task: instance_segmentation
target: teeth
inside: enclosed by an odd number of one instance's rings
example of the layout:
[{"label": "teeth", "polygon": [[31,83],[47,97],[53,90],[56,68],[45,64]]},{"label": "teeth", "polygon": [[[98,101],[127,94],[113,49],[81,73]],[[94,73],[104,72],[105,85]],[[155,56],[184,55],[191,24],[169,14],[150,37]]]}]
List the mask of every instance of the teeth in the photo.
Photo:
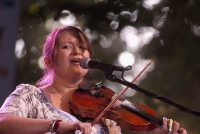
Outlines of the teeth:
[{"label": "teeth", "polygon": [[79,59],[74,59],[72,61],[80,62],[79,61],[81,60]]}]

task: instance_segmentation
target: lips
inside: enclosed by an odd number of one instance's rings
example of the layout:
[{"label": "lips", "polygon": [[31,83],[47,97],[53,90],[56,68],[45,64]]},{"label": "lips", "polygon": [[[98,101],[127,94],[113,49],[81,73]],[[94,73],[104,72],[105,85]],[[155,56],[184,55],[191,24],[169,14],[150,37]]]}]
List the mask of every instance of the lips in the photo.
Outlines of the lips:
[{"label": "lips", "polygon": [[69,61],[72,62],[79,63],[81,59],[82,58],[75,58]]}]

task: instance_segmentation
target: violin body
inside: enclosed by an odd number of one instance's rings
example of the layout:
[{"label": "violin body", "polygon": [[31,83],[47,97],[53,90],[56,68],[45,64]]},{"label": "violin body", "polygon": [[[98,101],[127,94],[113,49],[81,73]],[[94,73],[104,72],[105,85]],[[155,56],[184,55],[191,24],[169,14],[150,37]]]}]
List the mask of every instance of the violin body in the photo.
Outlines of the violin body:
[{"label": "violin body", "polygon": [[[106,107],[111,102],[111,98],[115,95],[115,92],[108,88],[102,87],[100,88],[93,88],[88,90],[80,89],[80,88],[76,90],[74,94],[72,96],[70,102],[70,106],[71,110],[75,115],[80,117],[83,118],[95,119]],[[140,115],[134,112],[121,107],[119,108],[111,108],[105,113],[103,117],[113,120],[117,122],[117,125],[126,130],[136,132],[143,132],[155,129],[157,125],[156,123],[148,119],[146,119]],[[157,113],[152,109],[146,106],[138,104],[139,103],[133,103],[133,105],[142,110],[146,112],[154,117],[157,117]]]}]

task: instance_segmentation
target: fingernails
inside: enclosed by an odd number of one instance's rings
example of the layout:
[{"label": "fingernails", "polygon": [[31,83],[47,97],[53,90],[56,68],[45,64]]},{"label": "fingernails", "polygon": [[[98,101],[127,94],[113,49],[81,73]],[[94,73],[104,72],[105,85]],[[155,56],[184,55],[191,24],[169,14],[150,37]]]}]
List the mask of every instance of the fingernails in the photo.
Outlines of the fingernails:
[{"label": "fingernails", "polygon": [[167,119],[165,118],[167,117],[163,117],[163,120]]}]

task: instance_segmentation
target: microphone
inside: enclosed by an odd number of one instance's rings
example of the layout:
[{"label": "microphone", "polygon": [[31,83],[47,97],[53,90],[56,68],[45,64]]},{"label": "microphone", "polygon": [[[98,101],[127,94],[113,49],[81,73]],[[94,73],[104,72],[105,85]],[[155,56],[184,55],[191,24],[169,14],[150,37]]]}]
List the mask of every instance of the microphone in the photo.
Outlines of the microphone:
[{"label": "microphone", "polygon": [[86,57],[85,57],[81,59],[80,62],[80,66],[85,69],[100,69],[100,70],[108,72],[109,71],[125,71],[126,69],[122,67],[110,64],[103,63],[96,61],[90,59]]}]

